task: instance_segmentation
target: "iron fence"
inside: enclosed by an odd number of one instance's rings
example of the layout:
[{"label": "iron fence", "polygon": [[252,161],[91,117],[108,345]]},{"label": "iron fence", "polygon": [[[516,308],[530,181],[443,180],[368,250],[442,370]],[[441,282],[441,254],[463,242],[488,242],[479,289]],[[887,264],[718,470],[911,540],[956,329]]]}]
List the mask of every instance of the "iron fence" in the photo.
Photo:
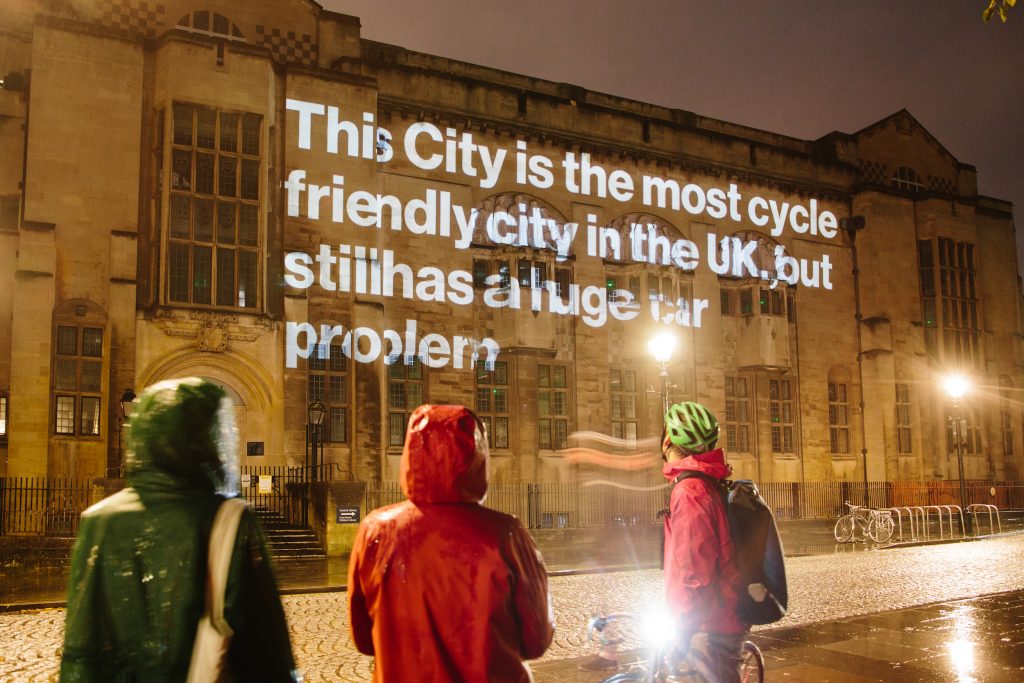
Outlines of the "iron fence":
[{"label": "iron fence", "polygon": [[[623,525],[656,524],[658,512],[667,506],[668,487],[623,486],[610,483],[592,484],[570,483],[500,483],[490,485],[485,503],[487,507],[518,516],[529,528],[578,528]],[[760,492],[778,519],[834,519],[844,512],[844,502],[863,504],[865,499],[864,482],[766,482],[759,485]],[[959,504],[959,481],[935,482],[867,482],[867,500],[871,507],[888,507],[914,505]],[[1024,509],[1024,482],[976,482],[966,483],[967,503],[991,503],[1002,509]],[[405,500],[397,482],[367,482],[366,511]]]},{"label": "iron fence", "polygon": [[292,525],[306,526],[308,520],[304,515],[308,501],[308,489],[305,483],[315,481],[333,481],[347,478],[337,463],[323,463],[316,466],[266,466],[262,465],[242,466],[240,474],[240,493],[255,510],[266,518],[277,517]]},{"label": "iron fence", "polygon": [[0,535],[27,535],[72,536],[77,532],[80,514],[90,505],[92,479],[69,478],[2,477],[0,481]]},{"label": "iron fence", "polygon": [[[493,509],[517,516],[530,529],[576,528],[655,524],[658,511],[667,506],[668,486],[638,482],[627,484],[611,482],[567,483],[492,483],[484,504]],[[89,479],[0,477],[0,535],[36,535],[69,536],[76,534],[80,514],[90,505],[94,481]],[[252,506],[296,525],[304,524],[309,502],[307,482],[349,479],[334,463],[316,467],[252,466],[242,467],[242,494]],[[763,482],[758,488],[778,519],[834,519],[844,511],[843,502],[862,504],[865,499],[864,482]],[[960,484],[956,481],[868,482],[867,497],[871,507],[893,507],[960,504]],[[992,504],[1001,509],[1024,509],[1024,482],[965,481],[966,504]],[[366,482],[365,507],[367,511],[405,500],[398,482]]]}]

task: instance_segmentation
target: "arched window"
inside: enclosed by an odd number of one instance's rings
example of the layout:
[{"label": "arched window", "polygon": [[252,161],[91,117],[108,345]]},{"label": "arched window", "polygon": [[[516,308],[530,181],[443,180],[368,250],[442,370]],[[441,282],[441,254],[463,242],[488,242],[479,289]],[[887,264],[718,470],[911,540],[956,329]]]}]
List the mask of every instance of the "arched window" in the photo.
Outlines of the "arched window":
[{"label": "arched window", "polygon": [[891,186],[901,190],[917,193],[923,190],[924,186],[916,172],[912,169],[908,167],[903,166],[898,168],[891,178]]},{"label": "arched window", "polygon": [[239,27],[224,16],[216,12],[205,10],[200,10],[185,15],[177,22],[177,26],[197,33],[239,39],[245,39]]}]

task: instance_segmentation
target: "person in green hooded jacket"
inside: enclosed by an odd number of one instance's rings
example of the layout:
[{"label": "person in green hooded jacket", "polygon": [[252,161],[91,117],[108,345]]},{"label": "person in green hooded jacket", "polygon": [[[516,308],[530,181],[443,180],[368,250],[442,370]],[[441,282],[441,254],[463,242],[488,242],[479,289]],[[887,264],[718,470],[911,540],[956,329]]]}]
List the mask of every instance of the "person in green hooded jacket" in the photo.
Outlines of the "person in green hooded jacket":
[{"label": "person in green hooded jacket", "polygon": [[[60,674],[61,682],[180,682],[187,678],[197,626],[204,609],[209,539],[217,507],[228,497],[238,495],[237,441],[231,403],[221,388],[205,380],[190,378],[161,382],[145,389],[128,425],[127,487],[84,511],[71,561],[65,635]],[[225,599],[225,617],[234,632],[227,655],[226,668],[234,680],[301,681],[294,663],[287,627],[262,530],[253,512],[247,508],[241,517],[230,566]]]}]

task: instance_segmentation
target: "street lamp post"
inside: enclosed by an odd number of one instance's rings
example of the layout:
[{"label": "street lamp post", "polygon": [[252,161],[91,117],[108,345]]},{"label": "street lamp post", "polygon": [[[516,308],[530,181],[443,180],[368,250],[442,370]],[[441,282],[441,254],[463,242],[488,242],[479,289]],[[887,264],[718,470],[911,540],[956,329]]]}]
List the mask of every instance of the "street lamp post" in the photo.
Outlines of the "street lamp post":
[{"label": "street lamp post", "polygon": [[127,388],[124,392],[119,400],[120,416],[118,432],[117,453],[118,460],[116,468],[108,468],[108,476],[111,476],[115,469],[120,477],[123,464],[122,439],[122,431],[127,420],[130,416],[136,399],[136,395],[131,388]]},{"label": "street lamp post", "polygon": [[322,401],[316,400],[308,404],[307,413],[307,460],[306,464],[309,469],[309,478],[313,481],[317,480],[317,469],[320,452],[318,448],[322,448],[319,437],[320,426],[324,417],[326,411]]},{"label": "street lamp post", "polygon": [[675,337],[667,332],[661,332],[648,342],[648,349],[654,357],[658,364],[660,369],[662,406],[662,415],[668,412],[669,407],[668,388],[668,365],[675,347],[676,342]]},{"label": "street lamp post", "polygon": [[970,383],[964,375],[954,374],[944,378],[943,387],[951,403],[950,419],[952,423],[958,466],[960,507],[962,511],[967,534],[973,534],[971,519],[967,512],[967,502],[963,458],[963,424],[961,400],[970,388]]}]

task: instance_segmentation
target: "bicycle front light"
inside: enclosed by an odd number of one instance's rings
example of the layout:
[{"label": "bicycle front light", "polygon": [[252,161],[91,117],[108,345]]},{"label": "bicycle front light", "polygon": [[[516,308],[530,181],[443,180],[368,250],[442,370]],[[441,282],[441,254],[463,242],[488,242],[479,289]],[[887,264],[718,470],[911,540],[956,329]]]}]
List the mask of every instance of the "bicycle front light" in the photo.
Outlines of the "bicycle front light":
[{"label": "bicycle front light", "polygon": [[662,606],[645,609],[640,624],[640,634],[644,642],[651,645],[660,647],[669,644],[676,635],[676,621],[671,612]]}]

